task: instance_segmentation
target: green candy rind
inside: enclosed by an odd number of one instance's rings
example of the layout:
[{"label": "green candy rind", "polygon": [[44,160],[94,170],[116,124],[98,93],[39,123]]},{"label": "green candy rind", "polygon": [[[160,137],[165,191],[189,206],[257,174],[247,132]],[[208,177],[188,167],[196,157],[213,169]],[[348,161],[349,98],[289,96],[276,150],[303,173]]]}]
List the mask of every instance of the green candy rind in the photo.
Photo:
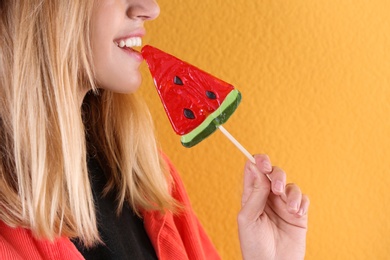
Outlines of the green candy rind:
[{"label": "green candy rind", "polygon": [[241,99],[241,94],[238,90],[234,89],[227,96],[218,109],[211,114],[197,127],[190,132],[182,136],[181,137],[181,142],[183,146],[189,148],[197,144],[206,138],[214,132],[215,132],[218,127],[219,126],[226,122],[229,118],[234,112],[240,103]]}]

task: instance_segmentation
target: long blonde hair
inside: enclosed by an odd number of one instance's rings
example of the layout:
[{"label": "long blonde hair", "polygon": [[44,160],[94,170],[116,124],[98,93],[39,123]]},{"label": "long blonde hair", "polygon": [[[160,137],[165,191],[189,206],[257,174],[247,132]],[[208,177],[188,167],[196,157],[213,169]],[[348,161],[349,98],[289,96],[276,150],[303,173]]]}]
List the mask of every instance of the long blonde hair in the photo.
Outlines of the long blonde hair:
[{"label": "long blonde hair", "polygon": [[[168,180],[163,161],[156,145],[151,118],[144,104],[134,95],[115,94],[108,91],[98,90],[94,83],[92,57],[90,52],[89,25],[93,1],[31,0],[27,1],[0,1],[0,10],[0,110],[0,220],[11,226],[18,226],[31,229],[36,236],[51,239],[61,235],[78,238],[89,246],[99,241],[93,198],[89,181],[86,159],[86,133],[100,152],[110,171],[106,192],[113,189],[118,193],[117,207],[119,213],[124,203],[129,203],[137,214],[141,210],[159,210],[172,209],[170,205],[175,204],[168,191]],[[94,89],[85,99],[83,107],[80,106],[79,94],[81,88]]]}]

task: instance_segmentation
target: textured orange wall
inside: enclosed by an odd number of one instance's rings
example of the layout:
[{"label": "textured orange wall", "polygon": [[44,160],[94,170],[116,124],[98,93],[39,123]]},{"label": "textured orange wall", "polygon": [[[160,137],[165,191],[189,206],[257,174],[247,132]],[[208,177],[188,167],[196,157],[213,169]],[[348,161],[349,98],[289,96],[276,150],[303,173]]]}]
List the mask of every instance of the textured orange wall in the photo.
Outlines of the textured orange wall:
[{"label": "textured orange wall", "polygon": [[[390,259],[390,253],[390,162],[390,0],[289,0],[208,1],[204,0],[159,0],[162,11],[159,19],[149,24],[146,42],[173,54],[235,85],[243,94],[243,103],[225,126],[251,153],[268,153],[273,162],[286,170],[289,182],[297,182],[311,198],[307,259]],[[236,222],[236,215],[239,209],[243,166],[246,159],[221,133],[217,132],[194,148],[188,149],[181,146],[164,113],[145,65],[142,91],[152,110],[162,147],[180,170],[197,214],[224,259],[240,259]]]}]

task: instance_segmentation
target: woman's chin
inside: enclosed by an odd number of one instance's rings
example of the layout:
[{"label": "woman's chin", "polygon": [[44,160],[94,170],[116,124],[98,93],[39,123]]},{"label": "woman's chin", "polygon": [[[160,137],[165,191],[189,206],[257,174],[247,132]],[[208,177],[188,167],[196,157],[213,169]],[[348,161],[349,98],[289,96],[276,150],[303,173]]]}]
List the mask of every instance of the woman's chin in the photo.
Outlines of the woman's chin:
[{"label": "woman's chin", "polygon": [[142,79],[140,75],[137,76],[133,74],[131,80],[126,80],[122,81],[118,80],[112,82],[114,83],[99,84],[102,89],[108,90],[116,93],[129,94],[136,92],[139,88],[142,82]]}]

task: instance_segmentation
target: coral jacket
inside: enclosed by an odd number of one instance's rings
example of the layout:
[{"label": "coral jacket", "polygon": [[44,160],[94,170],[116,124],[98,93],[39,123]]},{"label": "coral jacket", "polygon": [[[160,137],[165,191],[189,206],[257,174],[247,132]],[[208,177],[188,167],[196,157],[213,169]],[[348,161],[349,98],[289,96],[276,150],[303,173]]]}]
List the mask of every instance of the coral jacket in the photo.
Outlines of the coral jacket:
[{"label": "coral jacket", "polygon": [[[146,232],[147,232],[159,259],[175,260],[196,259],[220,259],[219,255],[195,215],[191,207],[189,199],[179,175],[171,163],[167,160],[173,180],[172,191],[172,196],[181,203],[185,208],[184,212],[174,215],[170,213],[162,214],[158,212],[144,212],[143,215]],[[68,238],[64,237],[59,238],[54,241],[41,240],[35,239],[30,230],[21,228],[11,228],[0,220],[0,259],[57,259],[66,260],[83,259],[83,257],[78,251],[74,245]]]}]

